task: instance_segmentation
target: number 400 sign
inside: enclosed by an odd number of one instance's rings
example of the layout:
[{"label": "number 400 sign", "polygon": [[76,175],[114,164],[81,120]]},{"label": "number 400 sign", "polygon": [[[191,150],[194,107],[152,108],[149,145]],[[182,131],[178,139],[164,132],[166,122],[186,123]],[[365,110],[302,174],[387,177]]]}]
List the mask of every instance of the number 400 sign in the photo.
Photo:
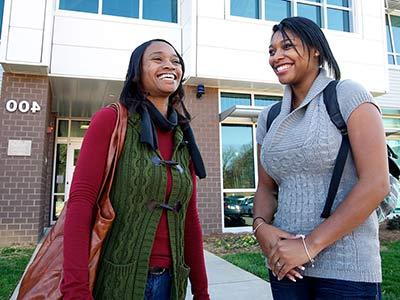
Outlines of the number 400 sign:
[{"label": "number 400 sign", "polygon": [[14,112],[18,110],[19,111],[23,113],[26,113],[30,111],[33,113],[39,112],[41,109],[40,105],[35,101],[30,102],[26,100],[18,101],[11,99],[6,102],[6,110],[9,112]]}]

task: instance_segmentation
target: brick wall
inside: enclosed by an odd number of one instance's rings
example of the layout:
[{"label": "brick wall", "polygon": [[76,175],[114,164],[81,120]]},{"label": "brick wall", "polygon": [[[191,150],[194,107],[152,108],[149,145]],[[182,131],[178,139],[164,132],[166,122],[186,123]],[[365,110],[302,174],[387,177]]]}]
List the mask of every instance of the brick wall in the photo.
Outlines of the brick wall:
[{"label": "brick wall", "polygon": [[206,178],[198,182],[198,201],[199,213],[203,231],[206,234],[222,232],[221,199],[221,183],[220,160],[220,145],[219,128],[218,105],[218,89],[206,88],[206,93],[199,99],[196,98],[196,86],[185,86],[185,90],[186,96],[185,103],[193,118],[192,123],[192,127],[196,136],[196,140],[202,154],[203,159],[205,163],[207,174]]},{"label": "brick wall", "polygon": [[[0,115],[0,245],[36,243],[42,232],[46,221],[45,213],[49,203],[49,190],[48,186],[51,161],[47,157],[51,152],[49,142],[52,137],[46,132],[50,115],[50,91],[48,78],[44,76],[18,75],[4,72],[2,85]],[[30,112],[22,113],[18,111],[11,113],[5,109],[6,101],[12,99],[17,101],[26,100],[30,102],[37,101],[42,109],[34,114]],[[9,139],[32,141],[31,156],[8,156],[7,151]]]}]

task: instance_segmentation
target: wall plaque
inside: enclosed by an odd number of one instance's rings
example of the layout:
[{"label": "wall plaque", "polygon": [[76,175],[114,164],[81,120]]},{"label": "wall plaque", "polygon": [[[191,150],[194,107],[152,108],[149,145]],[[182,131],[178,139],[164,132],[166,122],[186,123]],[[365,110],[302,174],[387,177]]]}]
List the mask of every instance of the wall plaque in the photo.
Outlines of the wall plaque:
[{"label": "wall plaque", "polygon": [[8,146],[7,155],[10,156],[31,156],[32,141],[30,140],[9,140],[8,142]]}]

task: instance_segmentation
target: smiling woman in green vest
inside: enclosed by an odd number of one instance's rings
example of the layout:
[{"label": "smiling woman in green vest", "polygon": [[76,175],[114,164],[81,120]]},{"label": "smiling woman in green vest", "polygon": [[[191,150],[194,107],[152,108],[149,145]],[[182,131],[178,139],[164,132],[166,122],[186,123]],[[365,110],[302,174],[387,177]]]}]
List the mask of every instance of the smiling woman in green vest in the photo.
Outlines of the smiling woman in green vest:
[{"label": "smiling woman in green vest", "polygon": [[88,262],[89,239],[93,210],[106,161],[108,147],[117,116],[113,109],[103,108],[93,117],[82,146],[71,189],[65,226],[64,249],[64,276],[61,287],[64,299],[185,299],[188,276],[190,277],[194,299],[209,299],[202,243],[202,235],[196,203],[196,176],[203,179],[206,175],[202,159],[189,124],[191,117],[183,103],[184,94],[182,83],[184,64],[182,58],[171,44],[164,40],[157,39],[148,41],[137,47],[132,53],[124,86],[119,100],[130,111],[124,147],[116,170],[110,197],[116,216],[103,246],[93,293],[89,289]]}]

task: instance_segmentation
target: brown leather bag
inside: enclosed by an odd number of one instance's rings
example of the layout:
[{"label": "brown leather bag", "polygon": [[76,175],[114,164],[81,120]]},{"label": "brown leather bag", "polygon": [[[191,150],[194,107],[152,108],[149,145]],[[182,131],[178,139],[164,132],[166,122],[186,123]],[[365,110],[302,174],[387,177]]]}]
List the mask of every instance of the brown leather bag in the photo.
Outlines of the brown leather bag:
[{"label": "brown leather bag", "polygon": [[[23,277],[19,291],[18,300],[25,299],[34,300],[45,299],[62,299],[62,295],[60,291],[60,286],[62,279],[63,267],[63,246],[64,224],[67,209],[63,209],[56,223],[46,237],[36,256]],[[109,106],[117,111],[117,119],[115,127],[111,137],[106,166],[103,180],[96,203],[97,203],[97,213],[91,234],[89,264],[89,282],[91,291],[93,290],[99,258],[103,242],[110,228],[115,217],[115,214],[111,204],[109,196],[117,163],[123,147],[125,138],[128,114],[126,108],[119,103],[114,103]]]}]

